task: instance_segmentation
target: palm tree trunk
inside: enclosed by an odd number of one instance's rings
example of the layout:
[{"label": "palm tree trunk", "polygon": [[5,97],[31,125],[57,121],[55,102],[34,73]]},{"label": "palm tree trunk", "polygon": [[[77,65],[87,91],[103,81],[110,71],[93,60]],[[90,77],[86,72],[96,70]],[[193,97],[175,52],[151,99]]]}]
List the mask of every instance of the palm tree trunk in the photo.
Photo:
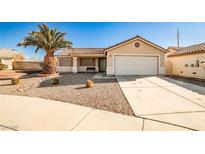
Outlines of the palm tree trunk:
[{"label": "palm tree trunk", "polygon": [[52,74],[56,73],[56,60],[53,53],[49,53],[49,51],[44,58],[44,61],[42,70],[42,74]]}]

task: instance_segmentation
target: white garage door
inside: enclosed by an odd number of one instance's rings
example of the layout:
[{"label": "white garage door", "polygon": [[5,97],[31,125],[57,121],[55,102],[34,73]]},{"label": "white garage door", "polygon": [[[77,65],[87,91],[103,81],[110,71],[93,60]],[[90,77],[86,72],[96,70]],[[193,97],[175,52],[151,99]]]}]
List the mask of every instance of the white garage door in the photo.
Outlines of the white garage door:
[{"label": "white garage door", "polygon": [[158,57],[152,56],[115,56],[114,63],[115,76],[116,75],[157,75],[158,61]]}]

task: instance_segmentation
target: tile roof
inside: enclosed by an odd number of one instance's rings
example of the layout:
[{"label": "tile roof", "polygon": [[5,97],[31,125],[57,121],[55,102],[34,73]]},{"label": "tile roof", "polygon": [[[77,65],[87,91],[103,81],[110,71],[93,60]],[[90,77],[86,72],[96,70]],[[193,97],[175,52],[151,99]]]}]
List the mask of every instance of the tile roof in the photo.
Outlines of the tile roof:
[{"label": "tile roof", "polygon": [[14,49],[10,49],[0,48],[0,58],[14,58],[16,54],[15,50]]},{"label": "tile roof", "polygon": [[205,43],[200,43],[202,44],[198,44],[186,47],[181,48],[176,50],[176,52],[175,52],[170,55],[169,56],[169,57],[174,56],[182,55],[186,54],[190,54],[199,53],[205,52]]},{"label": "tile roof", "polygon": [[169,52],[167,50],[147,40],[138,35],[134,37],[121,42],[107,48],[74,48],[66,49],[60,52],[60,54],[56,56],[67,56],[71,54],[104,54],[110,49],[117,46],[130,41],[134,39],[138,39],[137,38],[142,40],[160,49],[165,52]]},{"label": "tile roof", "polygon": [[71,49],[66,49],[62,51],[59,55],[62,56],[67,56],[68,55],[77,53],[78,54],[104,54],[104,48],[69,48]]}]

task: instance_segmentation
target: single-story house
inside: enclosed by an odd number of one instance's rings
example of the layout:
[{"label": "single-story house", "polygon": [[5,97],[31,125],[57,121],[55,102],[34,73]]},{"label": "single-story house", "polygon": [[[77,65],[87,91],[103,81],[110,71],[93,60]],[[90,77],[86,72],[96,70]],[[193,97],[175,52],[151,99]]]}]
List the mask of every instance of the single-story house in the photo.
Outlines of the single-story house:
[{"label": "single-story house", "polygon": [[171,51],[166,54],[166,73],[169,75],[175,75],[179,76],[192,77],[196,78],[205,79],[205,43],[200,43],[202,44],[198,44],[186,47],[180,48],[168,48],[168,51]]},{"label": "single-story house", "polygon": [[0,62],[7,65],[8,67],[8,69],[13,69],[13,68],[12,64],[15,58],[16,52],[15,53],[14,49],[10,49],[0,48]]},{"label": "single-story house", "polygon": [[75,73],[80,72],[106,72],[107,75],[152,75],[165,74],[165,54],[167,50],[139,36],[135,36],[135,37],[116,44],[107,48],[72,48],[63,50],[57,57],[57,72],[71,72]]}]

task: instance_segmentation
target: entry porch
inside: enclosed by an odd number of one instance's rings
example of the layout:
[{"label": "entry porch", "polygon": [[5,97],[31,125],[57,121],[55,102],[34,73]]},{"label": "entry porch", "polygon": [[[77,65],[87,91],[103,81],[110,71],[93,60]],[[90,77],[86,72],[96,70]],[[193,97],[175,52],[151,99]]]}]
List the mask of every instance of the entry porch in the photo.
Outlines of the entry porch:
[{"label": "entry porch", "polygon": [[90,56],[75,56],[71,57],[65,56],[59,56],[61,57],[57,57],[57,72],[71,72],[75,73],[80,72],[105,72],[106,70],[106,57],[100,56],[96,57]]}]

